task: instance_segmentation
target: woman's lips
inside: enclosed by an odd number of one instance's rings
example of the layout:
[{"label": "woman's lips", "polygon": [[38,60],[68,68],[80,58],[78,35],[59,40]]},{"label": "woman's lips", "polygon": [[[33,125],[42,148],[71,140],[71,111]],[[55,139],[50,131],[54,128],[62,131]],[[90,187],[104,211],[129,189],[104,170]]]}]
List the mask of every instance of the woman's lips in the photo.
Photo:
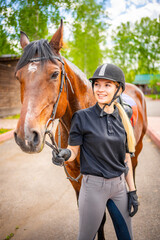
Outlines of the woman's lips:
[{"label": "woman's lips", "polygon": [[103,98],[108,97],[106,95],[102,95],[98,94],[98,98]]}]

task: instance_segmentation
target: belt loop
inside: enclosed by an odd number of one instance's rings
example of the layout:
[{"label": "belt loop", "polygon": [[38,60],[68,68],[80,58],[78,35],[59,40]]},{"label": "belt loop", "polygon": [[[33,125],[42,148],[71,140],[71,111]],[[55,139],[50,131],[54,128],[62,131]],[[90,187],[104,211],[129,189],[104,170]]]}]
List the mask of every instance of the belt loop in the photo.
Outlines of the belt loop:
[{"label": "belt loop", "polygon": [[88,181],[89,175],[86,175],[86,184]]},{"label": "belt loop", "polygon": [[120,176],[120,180],[122,180],[122,176]]},{"label": "belt loop", "polygon": [[103,178],[102,187],[105,185],[105,178]]}]

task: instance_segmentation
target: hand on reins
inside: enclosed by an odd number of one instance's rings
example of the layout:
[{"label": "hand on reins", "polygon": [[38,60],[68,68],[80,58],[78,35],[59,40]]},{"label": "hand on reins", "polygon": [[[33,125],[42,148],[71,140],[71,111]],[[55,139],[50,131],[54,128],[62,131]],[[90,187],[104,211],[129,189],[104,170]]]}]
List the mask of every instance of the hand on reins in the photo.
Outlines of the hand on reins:
[{"label": "hand on reins", "polygon": [[[129,216],[132,217],[135,215],[138,210],[138,204],[139,206],[138,197],[136,193],[136,189],[135,191],[132,191],[128,192],[128,206]],[[133,210],[132,212],[132,208],[133,206]]]},{"label": "hand on reins", "polygon": [[68,149],[61,149],[60,147],[59,152],[57,155],[54,150],[53,152],[52,150],[52,161],[55,165],[62,166],[64,162],[68,160],[69,159],[71,155],[71,151]]}]

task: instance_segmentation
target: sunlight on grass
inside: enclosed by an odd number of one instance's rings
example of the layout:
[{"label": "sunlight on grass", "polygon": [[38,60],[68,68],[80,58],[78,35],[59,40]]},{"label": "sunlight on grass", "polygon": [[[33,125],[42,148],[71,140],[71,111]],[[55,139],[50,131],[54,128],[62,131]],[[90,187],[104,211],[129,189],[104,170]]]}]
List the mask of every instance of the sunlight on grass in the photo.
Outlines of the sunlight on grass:
[{"label": "sunlight on grass", "polygon": [[0,130],[0,134],[6,133],[7,132],[12,130],[10,129],[5,129],[1,128]]},{"label": "sunlight on grass", "polygon": [[4,118],[6,119],[19,119],[20,118],[20,114],[17,114],[15,115],[10,116]]}]

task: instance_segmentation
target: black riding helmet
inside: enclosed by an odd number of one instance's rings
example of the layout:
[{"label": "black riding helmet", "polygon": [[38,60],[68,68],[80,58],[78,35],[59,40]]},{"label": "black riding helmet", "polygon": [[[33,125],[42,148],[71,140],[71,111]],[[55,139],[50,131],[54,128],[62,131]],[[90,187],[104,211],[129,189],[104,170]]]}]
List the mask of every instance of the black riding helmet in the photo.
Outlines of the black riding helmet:
[{"label": "black riding helmet", "polygon": [[114,100],[118,97],[117,94],[121,87],[122,87],[122,91],[126,90],[125,89],[125,77],[123,71],[117,66],[113,64],[109,64],[105,63],[97,68],[93,75],[94,76],[88,79],[91,80],[92,84],[92,88],[94,87],[94,83],[96,79],[105,79],[110,80],[114,82],[118,82],[119,84],[119,86],[116,92],[113,97],[113,98],[109,104],[106,103],[103,108],[100,115],[102,118],[103,114],[103,111],[106,105],[110,106]]},{"label": "black riding helmet", "polygon": [[92,86],[93,86],[96,79],[106,79],[116,82],[120,83],[120,84],[122,87],[123,92],[125,89],[125,77],[123,71],[117,66],[113,64],[108,64],[106,63],[102,65],[97,68],[93,75],[94,76],[88,79],[92,81]]}]

